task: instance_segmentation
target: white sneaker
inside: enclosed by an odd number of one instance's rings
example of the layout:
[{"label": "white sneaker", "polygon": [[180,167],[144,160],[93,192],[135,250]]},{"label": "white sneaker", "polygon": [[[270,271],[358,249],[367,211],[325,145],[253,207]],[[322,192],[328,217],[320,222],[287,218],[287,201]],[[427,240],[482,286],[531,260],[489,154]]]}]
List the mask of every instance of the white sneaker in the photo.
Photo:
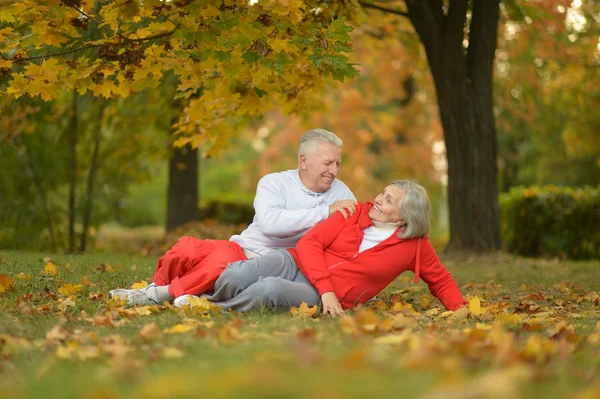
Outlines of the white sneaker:
[{"label": "white sneaker", "polygon": [[134,306],[138,305],[147,306],[157,305],[156,293],[155,289],[156,285],[153,283],[148,286],[144,288],[140,289],[114,289],[109,292],[109,297],[112,298],[116,297],[122,300],[126,300],[128,306]]},{"label": "white sneaker", "polygon": [[199,298],[201,297],[189,294],[185,294],[176,298],[175,299],[173,303],[175,307],[181,308],[185,305],[189,305],[190,299],[193,298]]}]

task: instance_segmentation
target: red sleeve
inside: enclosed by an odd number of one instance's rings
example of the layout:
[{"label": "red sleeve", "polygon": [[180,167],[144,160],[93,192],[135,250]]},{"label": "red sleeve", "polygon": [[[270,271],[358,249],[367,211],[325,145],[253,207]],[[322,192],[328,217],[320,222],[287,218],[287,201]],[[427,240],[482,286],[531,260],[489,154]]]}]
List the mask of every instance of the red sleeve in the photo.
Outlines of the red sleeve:
[{"label": "red sleeve", "polygon": [[454,311],[467,303],[461,293],[456,282],[451,275],[443,265],[439,259],[433,247],[427,238],[423,238],[421,242],[420,276],[428,285],[431,294],[437,298],[443,304],[446,309]]},{"label": "red sleeve", "polygon": [[355,214],[346,221],[340,212],[336,212],[331,216],[318,224],[306,233],[296,246],[299,262],[298,267],[320,294],[334,290],[324,257],[324,250],[331,244],[348,222],[358,217],[361,212],[358,205]]}]

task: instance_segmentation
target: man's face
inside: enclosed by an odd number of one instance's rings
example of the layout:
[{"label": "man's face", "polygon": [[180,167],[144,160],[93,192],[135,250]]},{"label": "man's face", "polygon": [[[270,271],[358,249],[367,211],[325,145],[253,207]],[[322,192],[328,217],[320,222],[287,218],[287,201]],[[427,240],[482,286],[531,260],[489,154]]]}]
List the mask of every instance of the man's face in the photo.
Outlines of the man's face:
[{"label": "man's face", "polygon": [[341,158],[342,154],[341,149],[328,142],[321,142],[312,153],[307,156],[303,154],[300,157],[300,176],[303,183],[307,188],[315,192],[324,192],[330,189],[338,173],[341,162]]}]

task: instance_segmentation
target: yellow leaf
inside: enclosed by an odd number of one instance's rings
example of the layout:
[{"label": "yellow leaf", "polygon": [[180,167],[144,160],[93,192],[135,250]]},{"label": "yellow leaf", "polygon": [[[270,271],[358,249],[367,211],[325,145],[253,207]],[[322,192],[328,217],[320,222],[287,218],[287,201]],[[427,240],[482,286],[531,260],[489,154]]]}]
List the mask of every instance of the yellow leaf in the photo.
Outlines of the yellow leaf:
[{"label": "yellow leaf", "polygon": [[369,309],[362,308],[362,309],[357,310],[354,316],[354,320],[358,328],[365,332],[371,332],[375,331],[381,320],[380,318],[373,310]]},{"label": "yellow leaf", "polygon": [[143,339],[147,341],[153,340],[158,338],[160,335],[161,331],[157,324],[153,322],[143,326],[139,333],[139,336]]},{"label": "yellow leaf", "polygon": [[148,284],[146,281],[142,280],[137,282],[133,284],[132,284],[131,288],[134,289],[140,289],[144,288],[148,286]]},{"label": "yellow leaf", "polygon": [[208,6],[208,7],[201,11],[200,14],[202,17],[207,18],[216,17],[220,15],[220,12],[216,7],[212,6]]},{"label": "yellow leaf", "polygon": [[497,314],[493,320],[498,321],[503,324],[507,326],[516,326],[520,325],[523,321],[522,317],[518,314],[513,314],[504,313],[500,314]]},{"label": "yellow leaf", "polygon": [[75,295],[76,293],[80,293],[82,290],[82,286],[81,284],[73,285],[70,283],[68,283],[59,288],[58,291],[60,295],[65,296]]},{"label": "yellow leaf", "polygon": [[274,51],[279,52],[286,50],[286,47],[288,47],[288,41],[284,39],[274,39],[269,42],[270,46],[272,47]]},{"label": "yellow leaf", "polygon": [[84,275],[83,280],[82,278],[82,283],[80,283],[84,286],[90,286],[91,283],[90,282],[87,276],[88,275]]},{"label": "yellow leaf", "polygon": [[12,69],[12,61],[8,60],[0,60],[0,68],[3,68]]},{"label": "yellow leaf", "polygon": [[25,280],[27,281],[32,279],[32,276],[30,274],[26,274],[23,272],[22,272],[18,274],[17,273],[16,278],[17,278],[21,280]]},{"label": "yellow leaf", "polygon": [[6,292],[14,290],[14,280],[5,275],[0,275],[0,293]]},{"label": "yellow leaf", "polygon": [[56,266],[55,266],[51,261],[47,263],[44,268],[45,273],[49,276],[54,276],[58,275],[58,271]]},{"label": "yellow leaf", "polygon": [[106,268],[106,272],[113,273],[115,272],[115,270],[111,265],[107,263]]},{"label": "yellow leaf", "polygon": [[150,315],[152,314],[151,307],[149,306],[141,306],[143,307],[138,307],[131,309],[133,312],[139,316],[145,316]]},{"label": "yellow leaf", "polygon": [[184,352],[176,348],[164,348],[162,352],[162,356],[163,358],[172,359],[178,359],[183,357],[184,356]]},{"label": "yellow leaf", "polygon": [[483,308],[481,307],[480,298],[478,297],[474,297],[469,299],[469,309],[472,314],[477,316],[483,314],[487,312],[487,308]]},{"label": "yellow leaf", "polygon": [[21,351],[33,348],[32,343],[23,338],[15,337],[8,335],[0,334],[0,356],[9,356],[13,354],[17,353]]},{"label": "yellow leaf", "polygon": [[193,329],[193,327],[188,325],[181,324],[177,324],[169,329],[164,330],[164,332],[168,334],[181,333],[185,333]]},{"label": "yellow leaf", "polygon": [[318,306],[316,305],[309,307],[306,302],[302,302],[300,306],[298,307],[291,307],[290,311],[293,317],[305,318],[309,318],[314,316],[318,309]]}]

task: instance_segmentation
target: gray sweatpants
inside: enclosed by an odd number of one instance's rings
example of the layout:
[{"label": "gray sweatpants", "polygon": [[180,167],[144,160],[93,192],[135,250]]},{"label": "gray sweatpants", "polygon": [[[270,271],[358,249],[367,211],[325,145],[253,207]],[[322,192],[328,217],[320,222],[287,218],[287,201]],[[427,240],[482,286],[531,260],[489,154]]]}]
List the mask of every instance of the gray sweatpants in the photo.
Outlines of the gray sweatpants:
[{"label": "gray sweatpants", "polygon": [[310,283],[299,269],[294,259],[288,251],[282,250],[247,260],[229,263],[215,283],[213,293],[202,295],[223,308],[223,310],[231,309],[242,312],[257,308],[265,307],[269,309],[288,309],[293,306],[298,306],[304,301],[310,306],[319,304],[320,296],[318,292]]}]

